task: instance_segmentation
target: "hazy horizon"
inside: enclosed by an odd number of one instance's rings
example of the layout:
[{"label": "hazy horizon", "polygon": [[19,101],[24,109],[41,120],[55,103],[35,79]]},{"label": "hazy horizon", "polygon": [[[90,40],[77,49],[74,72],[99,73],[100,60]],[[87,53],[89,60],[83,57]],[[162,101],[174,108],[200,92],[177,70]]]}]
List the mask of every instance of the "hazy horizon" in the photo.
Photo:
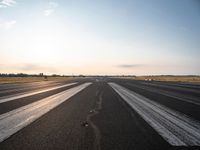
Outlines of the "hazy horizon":
[{"label": "hazy horizon", "polygon": [[41,72],[45,74],[90,75],[185,75],[200,75],[200,43],[200,2],[197,0],[170,0],[166,1],[162,0],[100,0],[87,1],[81,0],[74,1],[52,0],[35,1],[15,0],[0,0],[0,73],[20,73],[37,74]]}]

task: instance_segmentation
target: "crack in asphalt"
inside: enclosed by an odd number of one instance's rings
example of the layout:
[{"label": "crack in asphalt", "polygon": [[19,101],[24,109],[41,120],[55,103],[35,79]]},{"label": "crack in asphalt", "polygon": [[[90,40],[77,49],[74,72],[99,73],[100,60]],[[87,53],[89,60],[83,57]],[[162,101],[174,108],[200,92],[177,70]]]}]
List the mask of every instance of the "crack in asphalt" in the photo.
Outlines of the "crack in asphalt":
[{"label": "crack in asphalt", "polygon": [[86,121],[87,119],[87,121],[91,126],[94,132],[95,137],[93,145],[93,149],[96,150],[101,150],[100,142],[101,138],[101,133],[99,129],[91,119],[93,117],[99,113],[99,112],[102,108],[102,98],[103,92],[98,91],[96,94],[96,97],[98,97],[98,99],[96,103],[95,109],[90,111],[90,114],[88,115]]}]

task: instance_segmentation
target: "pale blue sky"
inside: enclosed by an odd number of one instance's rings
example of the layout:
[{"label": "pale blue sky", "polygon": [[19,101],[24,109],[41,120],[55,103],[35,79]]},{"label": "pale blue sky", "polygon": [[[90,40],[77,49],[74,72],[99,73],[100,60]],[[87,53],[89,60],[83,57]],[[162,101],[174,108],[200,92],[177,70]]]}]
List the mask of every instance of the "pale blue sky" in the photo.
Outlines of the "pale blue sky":
[{"label": "pale blue sky", "polygon": [[62,74],[134,74],[138,75],[165,74],[191,74],[200,75],[200,43],[200,1],[196,0],[98,0],[81,0],[77,1],[57,0],[52,1],[46,0],[0,0],[0,72],[13,72],[36,73],[43,72],[49,74],[55,73]]}]

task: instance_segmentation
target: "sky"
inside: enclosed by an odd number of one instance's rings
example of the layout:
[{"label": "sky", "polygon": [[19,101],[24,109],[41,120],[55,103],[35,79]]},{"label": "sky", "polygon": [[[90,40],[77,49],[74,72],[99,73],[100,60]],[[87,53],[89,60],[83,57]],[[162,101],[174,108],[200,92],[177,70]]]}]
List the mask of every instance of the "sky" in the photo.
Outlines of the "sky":
[{"label": "sky", "polygon": [[77,75],[81,74],[88,75],[164,75],[200,75],[200,0],[99,0],[0,0],[0,73],[33,73],[56,74]]}]

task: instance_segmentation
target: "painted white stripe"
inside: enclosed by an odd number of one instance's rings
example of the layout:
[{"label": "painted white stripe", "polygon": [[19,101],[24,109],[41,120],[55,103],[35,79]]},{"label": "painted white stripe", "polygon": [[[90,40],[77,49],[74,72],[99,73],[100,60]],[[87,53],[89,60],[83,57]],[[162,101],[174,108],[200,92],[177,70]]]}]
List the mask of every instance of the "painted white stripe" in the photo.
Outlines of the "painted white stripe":
[{"label": "painted white stripe", "polygon": [[78,83],[76,81],[75,83],[71,83],[63,85],[50,88],[44,89],[42,90],[29,92],[12,95],[8,97],[6,97],[0,98],[0,103],[2,103],[14,100],[21,98],[28,97],[26,96],[31,96],[37,94],[38,94],[49,91],[54,90],[61,88],[70,86]]},{"label": "painted white stripe", "polygon": [[152,101],[136,93],[117,84],[113,83],[109,83],[110,86],[128,103],[138,114],[156,130],[166,141],[172,145],[177,146],[200,146],[200,122],[193,119],[185,115],[170,109],[162,105]]},{"label": "painted white stripe", "polygon": [[1,115],[0,116],[0,142],[1,142],[10,136],[18,131],[31,123],[40,117],[59,105],[71,97],[87,87],[92,83],[85,83],[83,84],[67,90],[41,100],[22,107],[6,113]]},{"label": "painted white stripe", "polygon": [[198,98],[190,96],[189,96],[182,94],[179,93],[179,94],[172,92],[163,90],[150,87],[140,86],[141,85],[136,85],[128,83],[126,84],[129,85],[133,87],[133,86],[138,88],[146,90],[151,92],[158,93],[162,95],[163,95],[174,98],[178,100],[184,101],[190,103],[197,105],[199,105],[200,107],[200,102]]}]

